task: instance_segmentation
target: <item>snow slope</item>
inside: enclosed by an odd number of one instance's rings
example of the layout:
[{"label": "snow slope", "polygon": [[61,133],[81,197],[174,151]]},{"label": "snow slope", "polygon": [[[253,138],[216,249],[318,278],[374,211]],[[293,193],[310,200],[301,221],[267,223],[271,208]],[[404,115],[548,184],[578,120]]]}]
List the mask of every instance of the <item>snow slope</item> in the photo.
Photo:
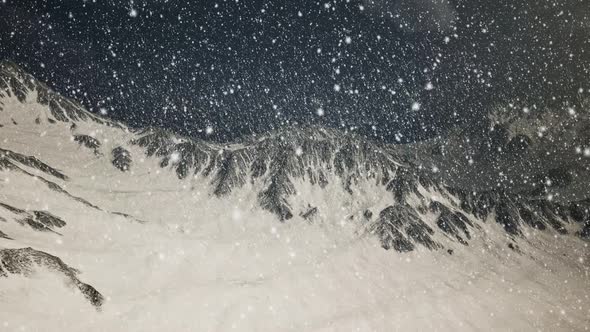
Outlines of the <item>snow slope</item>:
[{"label": "snow slope", "polygon": [[135,130],[87,112],[78,104],[56,94],[12,63],[0,64],[0,326],[3,331],[252,331],[343,331],[440,330],[581,331],[590,329],[589,218],[587,200],[557,203],[521,193],[492,190],[475,192],[447,186],[420,156],[405,152],[409,147],[389,146],[335,130],[316,128],[287,130],[224,145],[180,137],[157,129]]}]

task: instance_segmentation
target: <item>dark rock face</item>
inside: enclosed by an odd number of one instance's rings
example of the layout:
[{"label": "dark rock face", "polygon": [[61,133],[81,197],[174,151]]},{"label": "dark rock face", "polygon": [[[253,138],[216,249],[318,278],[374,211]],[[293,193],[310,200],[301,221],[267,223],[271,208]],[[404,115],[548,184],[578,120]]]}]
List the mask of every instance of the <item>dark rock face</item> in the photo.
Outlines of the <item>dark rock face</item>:
[{"label": "dark rock face", "polygon": [[17,208],[4,203],[0,203],[0,208],[7,210],[14,214],[18,216],[17,222],[23,225],[27,225],[35,230],[40,231],[48,231],[56,233],[54,228],[60,228],[65,226],[67,223],[60,218],[48,212],[44,211],[28,211]]},{"label": "dark rock face", "polygon": [[32,211],[35,221],[47,228],[51,229],[64,227],[67,223],[60,218],[48,212],[44,211]]},{"label": "dark rock face", "polygon": [[169,155],[172,151],[175,145],[174,139],[174,135],[163,130],[155,129],[146,129],[137,133],[142,137],[131,141],[131,144],[139,146],[145,149],[146,156],[152,156],[163,157]]},{"label": "dark rock face", "polygon": [[265,181],[266,185],[265,189],[259,193],[258,198],[261,207],[266,210],[279,216],[281,221],[288,220],[293,216],[291,212],[291,207],[287,199],[287,197],[296,193],[295,189],[289,177],[287,166],[289,161],[287,155],[282,155],[273,166],[270,171],[269,175]]},{"label": "dark rock face", "polygon": [[[5,233],[0,230],[0,238],[6,239],[8,240],[12,240],[12,238],[11,238]],[[0,219],[1,221],[1,217]]]},{"label": "dark rock face", "polygon": [[1,203],[0,201],[0,207],[5,209],[15,214],[23,214],[27,213],[26,211],[9,205],[4,203]]},{"label": "dark rock face", "polygon": [[[290,200],[298,194],[293,183],[295,179],[325,188],[334,178],[348,194],[353,195],[359,182],[370,181],[392,193],[392,206],[399,210],[402,205],[411,226],[396,224],[387,214],[380,216],[372,230],[382,238],[383,246],[401,251],[412,250],[416,243],[431,248],[438,247],[431,240],[429,230],[413,220],[419,219],[416,214],[429,211],[438,213],[436,224],[441,231],[466,246],[476,225],[469,219],[468,214],[482,221],[493,217],[511,236],[522,236],[522,227],[533,227],[539,230],[547,230],[547,225],[561,234],[566,234],[563,224],[569,220],[568,209],[546,200],[497,190],[474,192],[464,192],[459,189],[447,187],[425,168],[416,166],[415,161],[399,153],[393,148],[359,137],[334,130],[314,128],[303,128],[295,130],[277,132],[263,137],[226,146],[183,138],[177,138],[172,134],[152,129],[140,133],[141,137],[130,143],[146,148],[146,155],[161,157],[161,167],[171,167],[181,179],[191,175],[209,177],[213,195],[222,197],[247,183],[262,183],[257,199],[260,207],[274,214],[283,222],[295,216]],[[489,142],[488,152],[505,149],[510,144],[508,132],[501,127],[497,127]],[[420,186],[444,196],[452,195],[458,199],[458,206],[448,207],[422,195]],[[530,143],[527,137],[513,137],[523,146],[513,146],[512,149],[523,150]],[[562,183],[564,173],[556,170],[549,174],[556,183]],[[418,198],[419,202],[415,208],[407,204],[410,197]],[[307,219],[309,211],[301,211],[298,216]],[[577,207],[569,207],[578,213],[574,218],[581,218]]]},{"label": "dark rock face", "polygon": [[[204,176],[213,175],[213,177],[210,183],[213,189],[213,195],[220,197],[228,194],[235,188],[240,188],[246,183],[248,174],[247,173],[248,166],[250,165],[250,156],[242,150],[233,151],[229,150],[228,151],[224,150],[217,154],[217,158],[213,159],[204,171]],[[177,175],[180,169],[182,169],[184,174],[189,172],[188,166],[181,161],[177,167]]]},{"label": "dark rock face", "polygon": [[112,150],[112,159],[111,161],[113,165],[114,166],[121,171],[124,172],[129,170],[131,166],[132,160],[129,151],[120,146]]},{"label": "dark rock face", "polygon": [[463,245],[467,245],[468,243],[463,237],[467,239],[471,239],[471,235],[469,231],[468,227],[474,227],[474,224],[461,212],[457,211],[453,211],[439,202],[433,201],[430,206],[431,211],[440,213],[436,221],[437,226],[445,233],[453,237]]},{"label": "dark rock face", "polygon": [[516,244],[512,243],[508,243],[508,248],[520,254],[521,253],[522,253],[519,246]]},{"label": "dark rock face", "polygon": [[584,217],[584,213],[590,204],[586,201],[581,201],[565,205],[543,199],[527,198],[526,196],[506,193],[501,191],[492,191],[484,193],[472,193],[466,194],[458,190],[453,190],[453,193],[461,198],[461,208],[465,211],[474,215],[480,219],[485,219],[494,212],[496,221],[502,225],[507,233],[518,236],[522,235],[522,227],[526,226],[541,230],[546,230],[548,225],[554,230],[561,234],[568,234],[564,224],[572,221],[579,220]]},{"label": "dark rock face", "polygon": [[414,250],[416,244],[420,244],[429,249],[437,249],[442,246],[430,238],[434,233],[433,229],[429,227],[411,207],[406,205],[390,206],[381,211],[377,220],[369,227],[369,231],[379,237],[382,247],[387,250],[393,249],[399,252],[405,252]]},{"label": "dark rock face", "polygon": [[300,215],[303,219],[310,221],[312,221],[314,218],[318,213],[318,208],[309,206],[307,210],[305,212],[301,212]]},{"label": "dark rock face", "polygon": [[[35,157],[23,155],[12,151],[0,148],[0,170],[6,169],[13,171],[17,171],[34,178],[44,184],[51,190],[59,193],[96,210],[102,209],[83,198],[72,195],[58,184],[43,177],[29,172],[23,166],[33,168],[64,181],[69,181],[68,177],[60,171],[46,164]],[[0,208],[4,208],[14,213],[22,216],[20,222],[40,231],[50,231],[56,233],[54,228],[66,223],[55,219],[61,219],[43,211],[35,211],[31,212],[12,207],[6,204],[0,203]],[[116,167],[120,167],[127,170],[131,163],[131,159],[127,150],[120,147],[115,149],[115,155],[114,163]]]},{"label": "dark rock face", "polygon": [[80,145],[93,150],[95,155],[99,155],[101,154],[99,149],[100,149],[101,144],[99,140],[93,137],[86,135],[77,134],[77,135],[72,136],[74,137],[74,141],[80,144]]},{"label": "dark rock face", "polygon": [[356,182],[363,180],[371,180],[385,185],[398,168],[392,157],[393,152],[371,141],[358,137],[342,134],[335,130],[312,128],[292,131],[283,131],[259,139],[247,141],[235,145],[223,146],[185,138],[177,138],[167,132],[151,129],[140,132],[141,137],[130,142],[146,149],[146,155],[161,157],[161,167],[172,167],[180,179],[192,174],[211,178],[212,194],[222,197],[249,182],[259,181],[263,183],[263,188],[258,194],[260,207],[276,215],[282,220],[290,219],[294,214],[288,200],[296,192],[291,179],[299,178],[324,188],[328,183],[329,174],[338,177],[346,190],[351,194]]},{"label": "dark rock face", "polygon": [[394,194],[395,200],[399,203],[403,203],[408,194],[415,191],[415,186],[417,182],[416,176],[409,170],[404,168],[400,168],[393,179],[387,184],[386,189]]},{"label": "dark rock face", "polygon": [[521,231],[519,226],[520,222],[520,216],[517,207],[509,201],[500,201],[495,209],[496,217],[496,221],[503,226],[506,232],[512,235],[521,235]]},{"label": "dark rock face", "polygon": [[[15,96],[22,104],[26,101],[30,91],[37,91],[37,102],[43,105],[47,105],[51,116],[49,123],[57,121],[63,122],[78,121],[93,121],[101,124],[120,127],[117,123],[96,116],[86,111],[82,105],[74,101],[64,97],[50,89],[47,85],[38,81],[31,75],[27,73],[14,63],[8,61],[0,62],[0,96]],[[0,104],[0,112],[3,110],[1,102]]]},{"label": "dark rock face", "polygon": [[560,216],[560,211],[564,210],[561,206],[551,202],[533,202],[532,206],[539,212],[540,220],[548,224],[555,230],[561,234],[567,234],[567,231],[563,223],[568,221],[567,216]]},{"label": "dark rock face", "polygon": [[546,225],[540,219],[537,212],[532,210],[525,206],[521,206],[519,210],[520,218],[522,218],[523,222],[538,230],[544,230],[546,229]]},{"label": "dark rock face", "polygon": [[66,281],[78,289],[91,304],[97,308],[100,308],[104,301],[104,297],[93,287],[80,281],[77,277],[79,273],[76,269],[72,268],[67,265],[59,258],[44,252],[35,250],[30,248],[12,249],[0,249],[0,277],[7,277],[11,274],[20,274],[26,276],[31,276],[37,268],[42,267],[59,273],[65,277]]},{"label": "dark rock face", "polygon": [[37,158],[24,155],[0,148],[0,170],[4,169],[21,172],[26,175],[34,178],[44,184],[50,189],[65,195],[77,201],[95,209],[100,209],[83,198],[72,195],[55,182],[46,179],[45,177],[30,173],[21,166],[27,166],[39,170],[62,180],[67,181],[68,177],[64,174],[37,159]]},{"label": "dark rock face", "polygon": [[286,197],[295,193],[295,190],[292,184],[288,178],[284,173],[278,172],[271,180],[270,179],[266,188],[258,194],[259,203],[262,208],[278,216],[281,221],[287,220],[292,218],[291,207]]},{"label": "dark rock face", "polygon": [[35,157],[31,156],[28,156],[8,150],[2,149],[0,147],[0,169],[15,169],[19,168],[19,164],[22,165],[33,168],[60,179],[62,180],[66,180],[68,179],[66,175],[44,163]]}]

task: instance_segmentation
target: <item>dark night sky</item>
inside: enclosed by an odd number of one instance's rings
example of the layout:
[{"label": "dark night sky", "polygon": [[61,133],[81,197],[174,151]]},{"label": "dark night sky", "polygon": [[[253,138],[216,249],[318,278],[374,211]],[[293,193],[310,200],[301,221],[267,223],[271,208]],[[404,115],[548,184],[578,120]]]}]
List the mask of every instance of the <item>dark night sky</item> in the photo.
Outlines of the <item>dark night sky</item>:
[{"label": "dark night sky", "polygon": [[412,140],[432,136],[455,124],[474,123],[494,106],[511,104],[532,109],[554,108],[573,103],[580,88],[588,89],[590,73],[590,5],[587,0],[358,0],[327,1],[259,0],[156,1],[82,0],[46,1],[0,0],[0,59],[11,59],[57,90],[82,102],[92,111],[106,110],[109,116],[135,126],[163,126],[188,135],[205,136],[205,127],[213,128],[212,138],[222,140],[292,124],[318,124],[350,128],[391,141],[395,139]]}]

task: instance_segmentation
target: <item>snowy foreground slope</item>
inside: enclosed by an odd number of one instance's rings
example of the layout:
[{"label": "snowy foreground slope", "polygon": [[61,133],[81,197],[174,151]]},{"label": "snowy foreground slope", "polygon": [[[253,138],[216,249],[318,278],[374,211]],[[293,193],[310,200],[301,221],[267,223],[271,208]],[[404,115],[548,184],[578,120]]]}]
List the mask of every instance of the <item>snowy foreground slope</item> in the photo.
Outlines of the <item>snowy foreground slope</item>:
[{"label": "snowy foreground slope", "polygon": [[0,64],[0,331],[339,331],[446,330],[581,331],[590,329],[590,217],[588,196],[569,201],[548,200],[546,195],[527,191],[475,190],[447,185],[433,169],[431,157],[421,157],[415,148],[386,145],[334,130],[315,128],[287,130],[224,145],[189,139],[154,129],[137,131],[87,112],[78,104],[60,96],[12,64]]}]

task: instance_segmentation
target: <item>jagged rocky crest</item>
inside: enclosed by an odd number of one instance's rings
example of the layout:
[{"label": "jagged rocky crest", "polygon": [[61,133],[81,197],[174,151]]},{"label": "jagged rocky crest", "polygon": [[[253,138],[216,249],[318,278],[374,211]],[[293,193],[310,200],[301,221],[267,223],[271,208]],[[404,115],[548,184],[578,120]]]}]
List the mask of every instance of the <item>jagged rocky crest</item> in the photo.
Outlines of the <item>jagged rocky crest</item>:
[{"label": "jagged rocky crest", "polygon": [[258,196],[261,207],[277,215],[282,220],[290,219],[293,215],[287,198],[296,193],[292,180],[299,179],[324,188],[333,178],[341,181],[347,191],[352,192],[354,184],[359,181],[373,181],[377,184],[385,185],[393,178],[400,164],[394,150],[363,138],[343,133],[333,129],[311,128],[282,131],[258,138],[245,141],[238,144],[222,145],[184,138],[178,138],[167,132],[152,129],[139,133],[140,137],[130,143],[144,148],[147,156],[153,156],[161,158],[160,166],[173,168],[180,179],[190,176],[202,176],[209,179],[213,195],[224,196],[248,183],[261,182],[263,187]]},{"label": "jagged rocky crest", "polygon": [[[331,129],[309,128],[281,131],[243,141],[238,144],[221,145],[178,137],[166,132],[153,129],[144,131],[131,143],[144,148],[146,155],[161,158],[161,166],[173,169],[181,180],[189,176],[202,177],[209,181],[212,194],[221,197],[248,183],[259,183],[258,202],[260,207],[276,215],[279,220],[286,221],[297,215],[307,220],[318,213],[318,208],[309,204],[307,210],[295,211],[290,201],[298,198],[294,181],[303,181],[322,188],[333,182],[350,195],[354,195],[360,182],[369,181],[375,186],[383,186],[391,197],[391,205],[380,211],[378,217],[373,220],[369,217],[369,233],[378,235],[384,248],[410,252],[418,244],[429,249],[436,249],[444,247],[434,239],[435,227],[450,240],[466,246],[479,227],[478,223],[494,220],[502,226],[508,236],[521,237],[525,226],[541,230],[551,229],[560,234],[567,234],[567,223],[582,224],[580,236],[588,238],[588,201],[571,203],[580,211],[575,217],[569,205],[540,198],[534,193],[512,193],[497,189],[475,192],[449,186],[437,178],[436,174],[420,166],[419,160],[399,153],[394,146],[383,145],[355,135]],[[423,221],[427,214],[435,215],[436,224],[431,227]],[[435,195],[444,198],[438,201]]]},{"label": "jagged rocky crest", "polygon": [[28,247],[29,248],[11,249],[0,249],[0,277],[8,277],[12,274],[18,274],[26,276],[30,276],[41,268],[56,272],[62,275],[65,279],[66,283],[78,289],[89,302],[98,309],[102,306],[104,299],[103,295],[90,285],[82,282],[78,278],[79,271],[65,264],[60,258],[38,250]]},{"label": "jagged rocky crest", "polygon": [[[579,235],[586,238],[590,232],[587,201],[574,202],[569,205],[555,202],[530,192],[512,192],[500,190],[471,190],[448,184],[429,168],[425,167],[421,155],[408,153],[397,146],[376,142],[352,133],[326,128],[310,127],[281,130],[257,137],[249,137],[232,144],[220,144],[175,135],[163,130],[151,128],[134,132],[134,138],[113,149],[108,157],[114,167],[124,172],[132,169],[134,164],[131,147],[141,147],[147,157],[158,158],[160,167],[172,170],[179,179],[197,178],[204,179],[208,184],[211,195],[222,198],[247,185],[256,191],[257,202],[259,207],[273,214],[283,222],[298,216],[311,222],[323,213],[316,203],[298,193],[298,184],[304,183],[324,189],[328,186],[338,187],[349,196],[364,194],[361,188],[367,184],[389,196],[389,205],[374,211],[358,211],[369,232],[378,236],[384,248],[400,251],[414,250],[418,244],[428,249],[444,248],[435,233],[441,233],[450,241],[467,246],[481,223],[493,220],[501,225],[509,237],[523,237],[523,227],[530,227],[540,230],[552,230],[559,234],[568,234],[568,224],[575,223]],[[49,104],[50,113],[59,121],[71,121],[74,128],[76,121],[89,121],[108,125],[112,123],[84,110],[80,105],[58,95],[11,63],[3,63],[0,75],[4,83],[1,90],[5,94],[15,94],[20,101],[24,101],[30,91],[36,91],[41,104]],[[73,139],[81,145],[96,151],[102,144],[90,135],[79,133]],[[508,143],[515,152],[526,150],[531,143],[523,136],[515,137]],[[434,225],[424,221],[428,215],[434,218]]]},{"label": "jagged rocky crest", "polygon": [[[36,102],[42,105],[47,105],[51,115],[50,122],[55,121],[67,122],[91,120],[101,124],[110,125],[116,124],[114,122],[96,116],[86,111],[82,105],[70,99],[64,97],[52,90],[45,84],[37,80],[14,63],[9,61],[4,61],[0,63],[0,97],[9,97],[13,96],[23,103],[32,95],[36,95]],[[0,112],[3,111],[3,105],[0,101]],[[35,91],[35,94],[30,93]]]}]

